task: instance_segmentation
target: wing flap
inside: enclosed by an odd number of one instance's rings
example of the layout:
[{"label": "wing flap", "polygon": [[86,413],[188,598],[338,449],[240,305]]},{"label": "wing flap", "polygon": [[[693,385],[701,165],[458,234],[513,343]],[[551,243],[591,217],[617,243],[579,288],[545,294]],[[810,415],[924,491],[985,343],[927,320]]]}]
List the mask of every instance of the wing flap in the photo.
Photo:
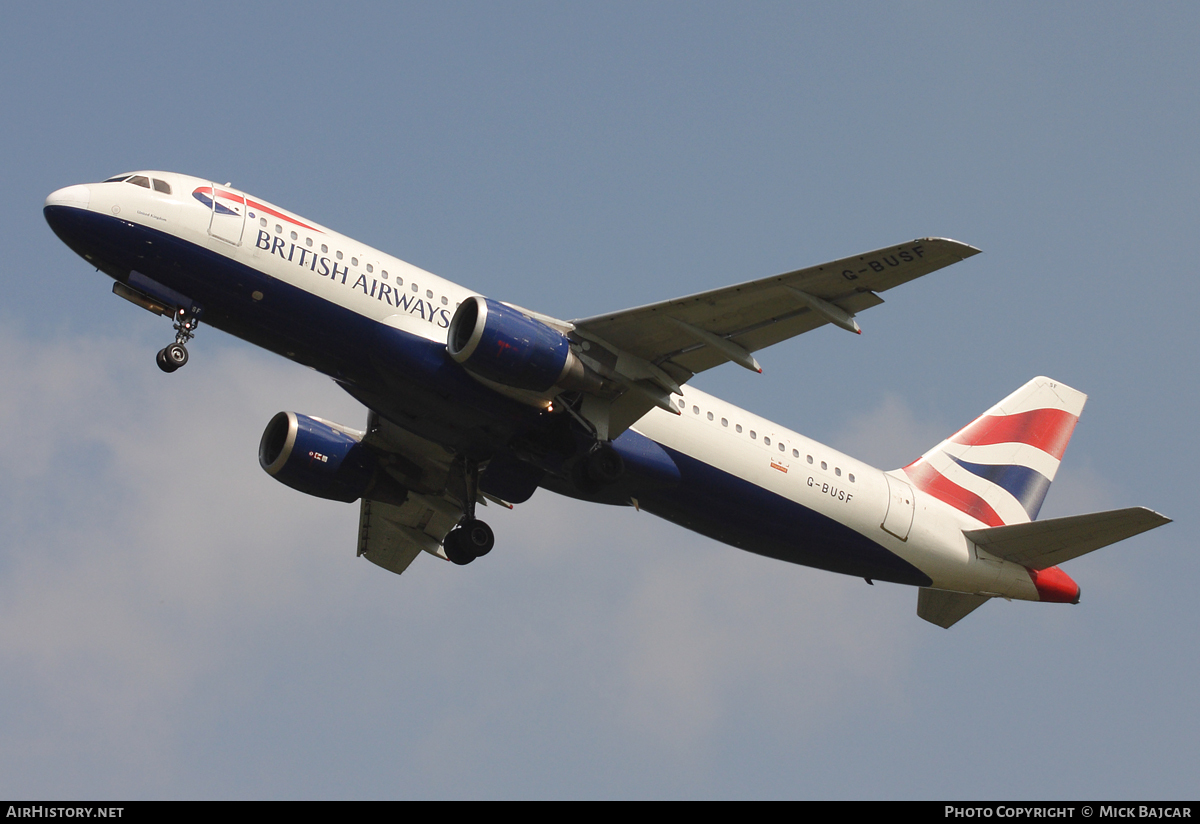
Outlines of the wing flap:
[{"label": "wing flap", "polygon": [[964,536],[989,553],[1035,570],[1046,569],[1170,522],[1168,518],[1143,506],[1124,509],[965,531]]},{"label": "wing flap", "polygon": [[361,500],[358,547],[357,554],[376,564],[397,574],[402,574],[422,550],[446,560],[442,541],[462,516],[457,503],[433,496],[410,493],[403,506],[367,500]]},{"label": "wing flap", "polygon": [[398,574],[402,574],[426,546],[412,534],[413,530],[404,528],[383,516],[387,510],[397,510],[401,508],[363,499],[360,508],[359,537],[357,554],[383,568]]}]

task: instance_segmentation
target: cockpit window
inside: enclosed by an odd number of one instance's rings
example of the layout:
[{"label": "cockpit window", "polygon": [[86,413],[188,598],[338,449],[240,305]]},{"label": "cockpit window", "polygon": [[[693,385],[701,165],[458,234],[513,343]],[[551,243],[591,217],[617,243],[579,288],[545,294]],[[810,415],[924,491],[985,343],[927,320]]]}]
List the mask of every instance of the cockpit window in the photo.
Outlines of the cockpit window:
[{"label": "cockpit window", "polygon": [[117,182],[121,182],[127,179],[130,175],[126,174],[113,177],[103,181],[104,183]]},{"label": "cockpit window", "polygon": [[129,178],[127,182],[136,185],[146,188],[150,188],[150,183],[147,177],[139,175]]},{"label": "cockpit window", "polygon": [[157,179],[153,179],[153,189],[157,192],[164,193],[170,195],[171,193],[171,187],[167,182]]}]

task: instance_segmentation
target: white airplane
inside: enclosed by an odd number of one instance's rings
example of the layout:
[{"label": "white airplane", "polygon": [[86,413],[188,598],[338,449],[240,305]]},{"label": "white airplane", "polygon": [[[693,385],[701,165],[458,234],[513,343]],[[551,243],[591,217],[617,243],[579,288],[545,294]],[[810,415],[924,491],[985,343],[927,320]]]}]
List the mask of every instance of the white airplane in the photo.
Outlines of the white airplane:
[{"label": "white airplane", "polygon": [[883,472],[685,384],[697,373],[728,361],[761,372],[752,352],[828,323],[859,333],[854,314],[883,302],[879,293],[978,253],[976,248],[948,239],[926,238],[775,276],[646,306],[569,322],[487,298],[240,191],[182,174],[146,171],[56,190],[45,201],[44,216],[61,241],[114,281],[113,293],[173,320],[177,338],[156,357],[164,373],[181,368],[200,320],[328,375],[369,409],[365,431],[287,411],[269,421],[260,444],[260,464],[279,481],[313,496],[360,504],[358,555],[399,574],[423,551],[463,565],[492,550],[493,532],[476,514],[477,504],[526,502],[539,487],[581,499],[637,507],[730,545],[769,557],[864,578],[917,586],[919,617],[947,628],[991,598],[1078,603],[1080,588],[1056,565],[1170,521],[1143,507],[1035,521],[1087,396],[1049,378],[1037,377],[906,467]]}]

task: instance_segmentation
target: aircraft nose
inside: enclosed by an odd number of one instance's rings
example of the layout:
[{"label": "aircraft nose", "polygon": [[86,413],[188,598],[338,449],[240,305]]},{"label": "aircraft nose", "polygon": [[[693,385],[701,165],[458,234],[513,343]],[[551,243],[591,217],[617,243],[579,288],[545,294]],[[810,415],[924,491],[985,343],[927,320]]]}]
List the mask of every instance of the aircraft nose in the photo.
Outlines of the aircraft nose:
[{"label": "aircraft nose", "polygon": [[90,203],[90,188],[85,185],[72,185],[52,192],[46,199],[45,207],[63,206],[77,208],[86,210]]}]

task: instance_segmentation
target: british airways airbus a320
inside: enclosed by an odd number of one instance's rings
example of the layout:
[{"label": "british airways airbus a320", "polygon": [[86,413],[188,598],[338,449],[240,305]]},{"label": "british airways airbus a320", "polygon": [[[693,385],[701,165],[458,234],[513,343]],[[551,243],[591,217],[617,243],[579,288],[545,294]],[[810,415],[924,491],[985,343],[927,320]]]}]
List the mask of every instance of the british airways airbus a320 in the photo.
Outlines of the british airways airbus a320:
[{"label": "british airways airbus a320", "polygon": [[369,409],[364,431],[293,412],[280,412],[265,426],[259,462],[275,479],[312,496],[360,504],[358,555],[399,574],[422,552],[464,565],[492,550],[494,533],[476,512],[488,500],[508,507],[527,501],[539,487],[585,500],[636,507],[736,547],[773,558],[864,578],[918,586],[918,615],[946,628],[991,598],[1078,603],[1080,589],[1057,565],[1169,521],[1150,509],[1134,508],[1038,521],[1038,513],[1085,401],[1084,394],[1046,377],[1035,378],[906,467],[884,472],[687,385],[694,374],[728,362],[761,372],[752,352],[829,323],[857,333],[855,314],[883,302],[878,294],[979,252],[952,239],[926,238],[775,276],[623,311],[568,322],[478,294],[228,186],[178,174],[146,171],[56,190],[45,201],[44,216],[61,241],[114,281],[113,293],[174,321],[175,340],[157,354],[158,367],[169,374],[188,362],[187,345],[202,322],[325,373]]}]

